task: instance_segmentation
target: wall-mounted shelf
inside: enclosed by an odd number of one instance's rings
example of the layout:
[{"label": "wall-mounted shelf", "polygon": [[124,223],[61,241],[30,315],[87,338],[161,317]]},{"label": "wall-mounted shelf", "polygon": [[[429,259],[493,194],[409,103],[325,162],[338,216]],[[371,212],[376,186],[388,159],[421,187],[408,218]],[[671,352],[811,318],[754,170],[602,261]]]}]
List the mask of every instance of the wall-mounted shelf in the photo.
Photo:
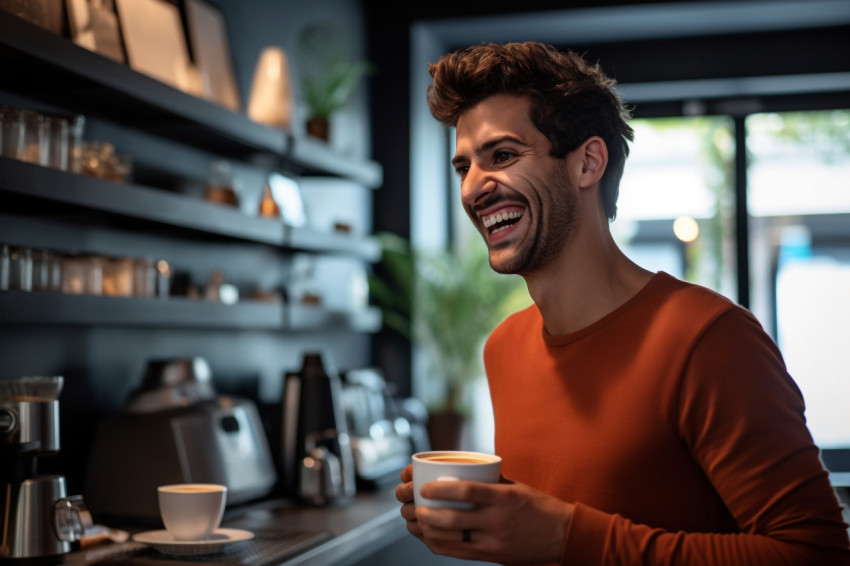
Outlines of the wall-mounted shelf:
[{"label": "wall-mounted shelf", "polygon": [[123,327],[191,328],[211,329],[300,331],[336,329],[363,332],[376,332],[381,326],[381,312],[373,307],[355,312],[334,311],[318,307],[297,305],[287,306],[273,302],[243,301],[230,305],[195,299],[178,298],[160,299],[155,298],[115,297],[15,291],[0,291],[0,325],[102,326]]},{"label": "wall-mounted shelf", "polygon": [[287,226],[285,240],[287,247],[297,250],[323,253],[338,253],[355,256],[374,262],[381,258],[381,249],[379,244],[375,239],[334,232],[322,232],[307,228]]},{"label": "wall-mounted shelf", "polygon": [[300,250],[323,253],[343,253],[375,262],[380,256],[380,249],[374,239],[339,233],[324,233],[309,229],[288,226],[280,221],[247,215],[235,209],[189,196],[138,186],[118,183],[66,172],[5,158],[0,158],[0,203],[9,199],[27,201],[36,200],[145,221],[220,236]]},{"label": "wall-mounted shelf", "polygon": [[383,171],[380,165],[372,161],[343,158],[333,152],[326,143],[307,135],[291,136],[288,146],[287,164],[290,169],[296,170],[301,174],[315,174],[322,175],[330,171],[337,175],[355,180],[367,187],[376,188],[383,183]]},{"label": "wall-mounted shelf", "polygon": [[301,137],[251,121],[248,117],[181,91],[82,47],[13,15],[0,11],[0,58],[3,62],[3,88],[80,113],[99,116],[109,120],[215,152],[245,157],[258,153],[276,156],[282,167],[294,167],[304,174],[327,174],[343,176],[373,188],[382,184],[382,169],[378,163],[336,154],[325,144],[306,136]]},{"label": "wall-mounted shelf", "polygon": [[319,306],[293,304],[287,307],[286,324],[290,330],[306,330],[324,328],[343,328],[361,332],[375,332],[379,330],[382,324],[382,316],[379,308],[371,307],[358,311],[338,311],[325,309]]},{"label": "wall-mounted shelf", "polygon": [[284,311],[279,305],[259,302],[242,302],[232,305],[180,298],[164,299],[128,297],[115,297],[15,291],[0,291],[0,324],[31,325],[47,324],[51,325],[96,326],[160,327],[255,329],[283,329]]}]

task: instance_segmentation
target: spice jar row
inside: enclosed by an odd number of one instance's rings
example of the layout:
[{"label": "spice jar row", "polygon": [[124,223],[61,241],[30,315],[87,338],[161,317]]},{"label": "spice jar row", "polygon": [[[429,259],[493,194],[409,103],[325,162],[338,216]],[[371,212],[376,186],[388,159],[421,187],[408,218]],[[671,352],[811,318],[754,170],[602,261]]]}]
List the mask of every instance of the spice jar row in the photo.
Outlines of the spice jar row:
[{"label": "spice jar row", "polygon": [[132,174],[132,160],[129,155],[116,152],[112,143],[84,139],[85,116],[81,115],[71,115],[55,114],[8,106],[0,106],[0,155],[10,158],[52,168],[120,182],[130,182]]},{"label": "spice jar row", "polygon": [[154,261],[148,258],[111,257],[89,254],[65,254],[50,250],[19,247],[2,244],[0,248],[0,290],[39,291],[92,295],[150,297],[168,298],[170,291],[171,268],[165,260]]}]

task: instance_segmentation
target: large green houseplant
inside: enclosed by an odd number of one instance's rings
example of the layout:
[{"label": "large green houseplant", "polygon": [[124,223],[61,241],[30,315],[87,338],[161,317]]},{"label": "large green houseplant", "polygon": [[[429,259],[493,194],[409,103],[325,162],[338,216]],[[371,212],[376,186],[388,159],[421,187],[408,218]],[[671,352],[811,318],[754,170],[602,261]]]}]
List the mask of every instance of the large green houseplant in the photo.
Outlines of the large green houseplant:
[{"label": "large green houseplant", "polygon": [[308,24],[300,30],[297,40],[297,59],[301,96],[308,110],[307,132],[326,141],[329,136],[329,123],[331,115],[347,103],[354,91],[359,80],[373,71],[373,65],[366,61],[353,61],[349,60],[345,34],[333,22],[321,21]]},{"label": "large green houseplant", "polygon": [[506,315],[530,303],[524,283],[518,276],[498,275],[490,268],[486,247],[477,239],[460,250],[420,251],[413,248],[407,240],[391,233],[377,234],[384,254],[377,270],[370,280],[370,289],[374,302],[382,309],[385,325],[403,334],[415,345],[422,348],[428,359],[428,379],[443,392],[439,400],[430,402],[432,444],[437,448],[456,448],[458,431],[444,432],[446,428],[458,427],[468,412],[466,396],[468,386],[483,376],[482,349],[485,338]]}]

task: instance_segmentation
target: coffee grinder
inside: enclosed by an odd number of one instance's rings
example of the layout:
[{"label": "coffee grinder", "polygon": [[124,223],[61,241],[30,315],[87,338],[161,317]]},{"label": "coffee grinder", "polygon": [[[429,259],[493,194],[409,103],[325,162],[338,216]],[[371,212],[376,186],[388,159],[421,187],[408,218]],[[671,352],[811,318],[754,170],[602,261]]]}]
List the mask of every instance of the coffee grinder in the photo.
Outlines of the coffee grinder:
[{"label": "coffee grinder", "polygon": [[80,496],[67,497],[64,475],[37,475],[37,463],[40,458],[59,452],[59,408],[58,399],[63,383],[63,377],[23,377],[0,380],[0,559],[38,557],[64,554],[71,550],[71,543],[80,539],[86,528],[91,526],[91,518]]}]

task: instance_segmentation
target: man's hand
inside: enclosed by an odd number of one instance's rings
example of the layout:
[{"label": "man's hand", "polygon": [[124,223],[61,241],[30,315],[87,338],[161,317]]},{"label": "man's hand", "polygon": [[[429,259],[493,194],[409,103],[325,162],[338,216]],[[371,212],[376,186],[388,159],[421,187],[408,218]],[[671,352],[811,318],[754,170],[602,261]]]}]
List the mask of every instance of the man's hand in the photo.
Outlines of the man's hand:
[{"label": "man's hand", "polygon": [[[410,533],[419,538],[435,553],[465,559],[496,562],[504,564],[545,564],[559,561],[573,506],[526,485],[513,482],[503,477],[500,484],[490,484],[470,481],[430,482],[422,487],[422,495],[428,498],[474,502],[477,507],[473,510],[462,510],[423,507],[415,508],[413,500],[412,467],[408,465],[401,474],[402,484],[397,487],[396,496],[403,505],[401,511]],[[468,541],[464,541],[464,530],[468,530]]]},{"label": "man's hand", "polygon": [[407,521],[407,528],[409,532],[418,538],[422,539],[422,531],[418,524],[414,502],[414,495],[412,477],[412,464],[406,466],[401,473],[401,484],[396,487],[396,498],[402,503],[401,514],[403,518]]}]

